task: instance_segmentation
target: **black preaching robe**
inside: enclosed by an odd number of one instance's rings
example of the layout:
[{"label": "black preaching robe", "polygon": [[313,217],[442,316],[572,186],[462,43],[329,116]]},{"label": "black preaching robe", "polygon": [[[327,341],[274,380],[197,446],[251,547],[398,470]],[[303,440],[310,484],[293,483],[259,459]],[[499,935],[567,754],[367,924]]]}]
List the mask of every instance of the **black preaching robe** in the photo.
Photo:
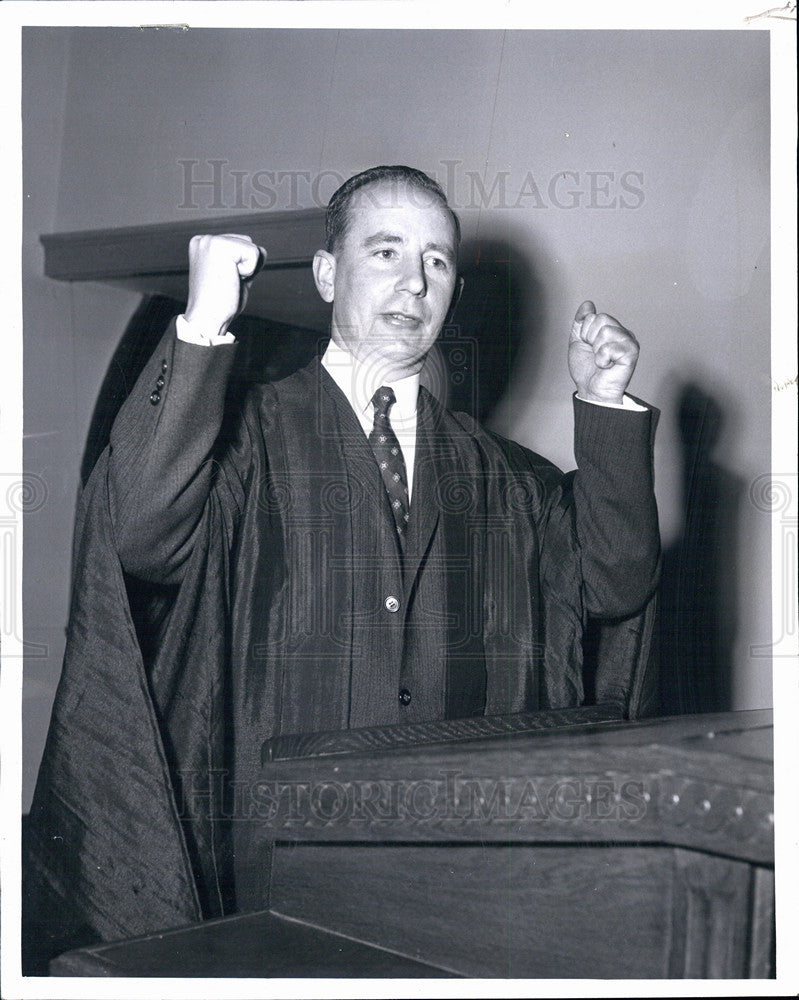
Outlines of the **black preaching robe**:
[{"label": "black preaching robe", "polygon": [[109,450],[100,458],[82,497],[67,651],[31,815],[32,873],[85,925],[104,940],[142,934],[263,902],[253,882],[246,816],[254,801],[261,743],[274,735],[572,706],[582,702],[582,635],[588,613],[616,619],[639,611],[655,588],[659,545],[652,481],[653,412],[620,411],[575,401],[577,473],[567,475],[521,446],[488,433],[467,416],[448,412],[424,389],[420,390],[413,502],[404,555],[400,552],[385,489],[365,435],[351,408],[318,360],[286,378],[250,388],[242,398],[224,400],[233,347],[202,348],[176,341],[172,325],[115,422]]}]

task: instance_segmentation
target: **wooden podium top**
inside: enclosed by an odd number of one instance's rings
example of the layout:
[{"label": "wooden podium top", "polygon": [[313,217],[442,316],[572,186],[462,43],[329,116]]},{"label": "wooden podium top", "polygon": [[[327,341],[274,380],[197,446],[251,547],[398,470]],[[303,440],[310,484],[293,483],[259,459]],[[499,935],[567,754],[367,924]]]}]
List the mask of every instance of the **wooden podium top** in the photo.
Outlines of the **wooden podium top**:
[{"label": "wooden podium top", "polygon": [[261,912],[213,920],[126,941],[100,944],[65,953],[50,962],[50,976],[162,977],[323,978],[440,978],[454,975],[447,970],[318,928],[266,912]]},{"label": "wooden podium top", "polygon": [[428,724],[416,742],[387,730],[364,730],[358,746],[358,731],[314,737],[312,742],[283,737],[264,764],[249,807],[264,841],[351,841],[636,842],[688,847],[763,864],[773,864],[773,760],[771,711],[753,711],[649,720],[644,722],[582,721],[578,712],[558,728],[525,728],[496,736],[487,720],[462,720],[483,728],[487,735],[453,735],[452,723]]}]

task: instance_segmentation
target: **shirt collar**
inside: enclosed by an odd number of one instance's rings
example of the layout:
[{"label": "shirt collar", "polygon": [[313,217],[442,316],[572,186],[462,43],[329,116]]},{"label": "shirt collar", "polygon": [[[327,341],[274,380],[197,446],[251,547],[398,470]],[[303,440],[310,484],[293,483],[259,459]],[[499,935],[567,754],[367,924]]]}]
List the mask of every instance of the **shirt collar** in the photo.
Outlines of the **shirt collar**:
[{"label": "shirt collar", "polygon": [[376,389],[383,385],[388,385],[394,390],[396,401],[390,412],[391,425],[396,429],[403,423],[414,420],[417,407],[420,377],[418,372],[398,380],[380,380],[380,372],[372,365],[359,363],[351,354],[331,339],[321,359],[321,363],[342,391],[356,413],[367,415],[371,422],[373,414],[371,399]]}]

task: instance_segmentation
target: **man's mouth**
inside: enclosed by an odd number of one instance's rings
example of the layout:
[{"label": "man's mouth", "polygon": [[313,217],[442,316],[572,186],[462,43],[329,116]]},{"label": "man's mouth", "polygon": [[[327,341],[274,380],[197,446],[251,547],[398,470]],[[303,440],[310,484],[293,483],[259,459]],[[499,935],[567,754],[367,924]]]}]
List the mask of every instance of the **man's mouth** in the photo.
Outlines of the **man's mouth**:
[{"label": "man's mouth", "polygon": [[402,312],[389,312],[381,314],[390,324],[401,327],[414,328],[422,324],[422,318],[415,315]]}]

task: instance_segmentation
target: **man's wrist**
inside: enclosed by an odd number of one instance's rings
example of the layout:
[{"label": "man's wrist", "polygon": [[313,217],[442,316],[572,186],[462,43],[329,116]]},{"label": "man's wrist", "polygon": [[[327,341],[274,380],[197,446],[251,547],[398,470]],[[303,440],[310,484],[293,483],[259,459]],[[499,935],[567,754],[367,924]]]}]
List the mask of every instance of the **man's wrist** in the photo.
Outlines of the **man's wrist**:
[{"label": "man's wrist", "polygon": [[190,320],[184,315],[178,315],[176,322],[176,332],[178,339],[188,343],[204,346],[215,346],[235,343],[237,338],[225,328],[214,327],[197,319]]},{"label": "man's wrist", "polygon": [[646,408],[638,403],[627,394],[623,394],[621,402],[614,402],[586,397],[577,392],[575,397],[583,402],[614,409],[620,409],[629,410],[633,412],[645,412]]}]

